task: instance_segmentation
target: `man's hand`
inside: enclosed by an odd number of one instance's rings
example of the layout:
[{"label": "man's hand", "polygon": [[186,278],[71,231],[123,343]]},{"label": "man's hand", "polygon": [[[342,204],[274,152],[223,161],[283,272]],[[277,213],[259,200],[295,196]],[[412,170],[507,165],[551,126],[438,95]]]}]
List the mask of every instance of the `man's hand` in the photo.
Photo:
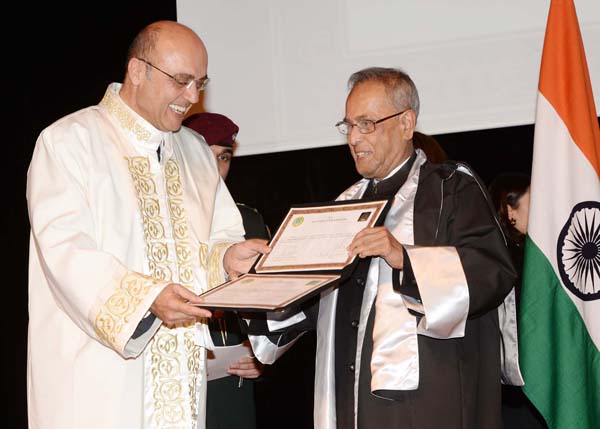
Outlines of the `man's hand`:
[{"label": "man's hand", "polygon": [[236,375],[243,378],[253,379],[259,377],[263,373],[264,369],[264,365],[259,362],[255,357],[247,356],[242,358],[236,362],[230,365],[228,372],[231,375]]},{"label": "man's hand", "polygon": [[228,248],[224,256],[223,263],[225,271],[226,271],[231,279],[235,279],[240,275],[248,272],[260,254],[270,253],[271,249],[267,244],[267,240],[259,239],[250,239],[236,244]]},{"label": "man's hand", "polygon": [[165,326],[172,327],[181,324],[192,322],[201,317],[211,317],[211,312],[207,310],[194,305],[202,302],[201,298],[190,290],[180,284],[172,283],[165,287],[152,304],[150,308],[151,312],[164,322]]},{"label": "man's hand", "polygon": [[361,258],[372,256],[378,256],[384,258],[392,268],[399,269],[403,269],[403,247],[393,236],[386,227],[370,227],[362,230],[355,236],[352,242],[348,247],[349,254],[352,256],[357,255]]}]

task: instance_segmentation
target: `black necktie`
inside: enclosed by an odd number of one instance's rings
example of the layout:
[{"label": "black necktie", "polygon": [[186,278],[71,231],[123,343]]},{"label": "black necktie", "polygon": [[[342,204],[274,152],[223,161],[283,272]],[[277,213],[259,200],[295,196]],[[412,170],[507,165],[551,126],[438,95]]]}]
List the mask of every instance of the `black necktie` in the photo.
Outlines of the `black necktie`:
[{"label": "black necktie", "polygon": [[413,164],[416,158],[416,152],[413,153],[406,163],[395,173],[392,176],[382,180],[370,179],[362,199],[386,199],[394,196],[406,180]]},{"label": "black necktie", "polygon": [[362,199],[372,199],[376,196],[377,190],[377,185],[375,179],[370,179],[366,189],[362,197]]}]

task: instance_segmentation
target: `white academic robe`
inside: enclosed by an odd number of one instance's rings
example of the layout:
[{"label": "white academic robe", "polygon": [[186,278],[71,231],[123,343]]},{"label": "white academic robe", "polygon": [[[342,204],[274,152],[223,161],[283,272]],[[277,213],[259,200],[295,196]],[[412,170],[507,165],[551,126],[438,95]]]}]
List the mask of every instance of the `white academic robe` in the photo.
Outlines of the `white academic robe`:
[{"label": "white academic robe", "polygon": [[[168,283],[179,282],[198,294],[223,280],[222,257],[229,245],[243,239],[244,232],[239,211],[219,175],[210,148],[186,127],[175,133],[159,131],[126,106],[118,95],[120,84],[111,84],[100,104],[78,111],[59,120],[44,130],[37,141],[28,173],[27,196],[31,229],[29,274],[28,413],[30,429],[73,429],[200,428],[204,426],[205,376],[205,356],[212,343],[204,322],[168,330],[158,318],[144,334],[133,340],[132,335],[156,297]],[[160,162],[156,151],[161,146]]]}]

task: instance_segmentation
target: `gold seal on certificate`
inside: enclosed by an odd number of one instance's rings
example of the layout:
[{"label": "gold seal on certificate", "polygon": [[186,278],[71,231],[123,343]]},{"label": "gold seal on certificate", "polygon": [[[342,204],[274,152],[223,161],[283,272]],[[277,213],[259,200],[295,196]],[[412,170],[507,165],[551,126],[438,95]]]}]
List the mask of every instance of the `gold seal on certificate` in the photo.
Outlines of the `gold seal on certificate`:
[{"label": "gold seal on certificate", "polygon": [[388,200],[378,201],[353,201],[335,202],[324,205],[309,205],[292,207],[270,242],[271,252],[260,257],[254,267],[254,273],[245,274],[234,280],[223,284],[202,294],[204,301],[203,306],[211,308],[272,311],[281,309],[309,298],[340,278],[342,270],[354,261],[347,250],[355,235],[364,228],[374,226],[383,219]]}]

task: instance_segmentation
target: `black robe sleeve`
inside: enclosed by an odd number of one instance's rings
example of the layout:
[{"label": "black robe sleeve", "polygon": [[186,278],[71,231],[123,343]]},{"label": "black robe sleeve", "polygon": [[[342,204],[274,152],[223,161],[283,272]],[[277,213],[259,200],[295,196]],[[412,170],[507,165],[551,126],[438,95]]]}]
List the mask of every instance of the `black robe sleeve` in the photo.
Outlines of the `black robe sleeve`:
[{"label": "black robe sleeve", "polygon": [[[415,245],[430,246],[434,252],[436,246],[453,246],[459,255],[461,267],[467,280],[469,292],[469,310],[468,317],[476,317],[489,311],[500,305],[513,286],[517,276],[503,236],[489,203],[489,196],[477,177],[457,170],[455,168],[441,167],[434,171],[424,170],[425,177],[420,185],[415,202]],[[405,252],[405,263],[401,286],[398,271],[394,276],[395,288],[402,293],[420,301],[419,285],[407,252]]]}]

